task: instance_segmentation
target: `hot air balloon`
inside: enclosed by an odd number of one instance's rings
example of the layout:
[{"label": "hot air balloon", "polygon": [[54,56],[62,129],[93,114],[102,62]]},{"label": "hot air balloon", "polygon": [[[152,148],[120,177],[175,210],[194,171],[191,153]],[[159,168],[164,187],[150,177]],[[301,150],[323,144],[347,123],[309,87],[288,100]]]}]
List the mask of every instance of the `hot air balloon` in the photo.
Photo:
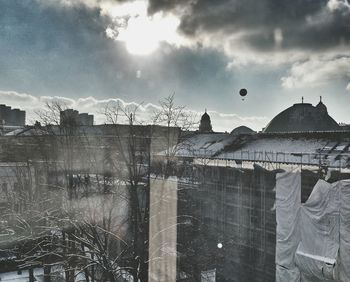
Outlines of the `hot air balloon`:
[{"label": "hot air balloon", "polygon": [[246,89],[245,88],[241,88],[243,89],[240,89],[239,93],[242,98],[243,101],[244,99],[244,98],[247,94],[248,93]]}]

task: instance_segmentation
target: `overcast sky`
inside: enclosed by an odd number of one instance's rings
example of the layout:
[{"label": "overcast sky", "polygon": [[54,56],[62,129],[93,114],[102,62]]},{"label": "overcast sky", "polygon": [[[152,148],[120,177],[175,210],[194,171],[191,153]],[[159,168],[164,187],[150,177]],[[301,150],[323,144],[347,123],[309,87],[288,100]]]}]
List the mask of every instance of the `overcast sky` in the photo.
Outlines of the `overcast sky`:
[{"label": "overcast sky", "polygon": [[[174,93],[177,103],[200,113],[207,108],[212,117],[214,130],[230,130],[239,125],[247,125],[259,131],[270,119],[282,110],[301,100],[316,104],[322,96],[330,114],[339,122],[350,122],[349,108],[350,98],[350,6],[347,0],[165,0],[142,0],[138,1],[116,0],[0,0],[0,102],[27,110],[30,119],[34,119],[32,112],[48,100],[63,99],[69,106],[96,114],[99,108],[113,99],[117,99],[126,105],[143,103],[142,112],[150,112],[160,99]],[[240,88],[246,88],[249,92],[243,102],[238,93]]]}]

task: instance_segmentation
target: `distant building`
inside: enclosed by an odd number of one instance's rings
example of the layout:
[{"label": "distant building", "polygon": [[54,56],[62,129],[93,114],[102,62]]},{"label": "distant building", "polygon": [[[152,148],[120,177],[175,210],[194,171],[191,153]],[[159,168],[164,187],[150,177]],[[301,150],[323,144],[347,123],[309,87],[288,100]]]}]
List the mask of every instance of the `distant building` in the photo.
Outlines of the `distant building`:
[{"label": "distant building", "polygon": [[78,125],[78,119],[79,113],[77,110],[69,109],[65,109],[67,110],[60,111],[60,125]]},{"label": "distant building", "polygon": [[210,116],[207,113],[205,109],[205,113],[202,115],[199,127],[199,131],[200,133],[204,133],[213,132],[211,122]]},{"label": "distant building", "polygon": [[92,115],[90,115],[86,113],[80,113],[78,119],[79,117],[79,121],[80,125],[88,126],[92,126],[94,122],[94,116]]},{"label": "distant building", "polygon": [[239,126],[232,130],[230,134],[232,135],[247,134],[255,133],[255,131],[254,131],[250,128],[246,126]]},{"label": "distant building", "polygon": [[339,125],[341,128],[341,130],[346,131],[350,131],[350,124],[343,123],[339,123]]},{"label": "distant building", "polygon": [[22,111],[18,109],[11,109],[11,107],[3,104],[1,104],[0,107],[0,120],[2,125],[9,126],[24,126],[25,124],[25,111]]},{"label": "distant building", "polygon": [[339,125],[328,113],[327,108],[320,98],[320,102],[315,106],[309,103],[297,103],[283,111],[273,118],[263,131],[266,133],[289,132],[298,132],[321,131],[337,131],[342,129]]},{"label": "distant building", "polygon": [[80,113],[76,110],[71,109],[67,109],[65,110],[60,112],[60,124],[63,125],[72,125],[79,126],[77,125],[88,126],[92,126],[94,122],[94,116],[86,113]]}]

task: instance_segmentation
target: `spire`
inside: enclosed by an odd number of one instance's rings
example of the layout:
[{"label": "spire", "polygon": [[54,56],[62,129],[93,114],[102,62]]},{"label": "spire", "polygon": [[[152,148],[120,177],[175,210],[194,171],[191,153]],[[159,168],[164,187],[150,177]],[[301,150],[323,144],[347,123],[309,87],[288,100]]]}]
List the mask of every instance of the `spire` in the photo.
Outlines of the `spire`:
[{"label": "spire", "polygon": [[327,114],[327,107],[323,104],[322,100],[322,96],[320,96],[320,100],[316,107],[319,111],[321,114]]}]

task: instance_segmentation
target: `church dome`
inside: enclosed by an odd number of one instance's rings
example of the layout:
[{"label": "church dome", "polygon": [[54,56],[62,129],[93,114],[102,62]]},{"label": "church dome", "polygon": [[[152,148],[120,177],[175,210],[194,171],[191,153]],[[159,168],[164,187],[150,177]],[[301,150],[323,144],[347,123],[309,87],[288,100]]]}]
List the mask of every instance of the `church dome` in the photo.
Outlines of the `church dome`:
[{"label": "church dome", "polygon": [[205,112],[202,116],[200,122],[199,128],[199,132],[204,133],[209,132],[213,132],[211,122],[210,116],[208,115],[206,111]]},{"label": "church dome", "polygon": [[201,122],[204,121],[210,121],[210,117],[207,113],[206,111],[202,116],[201,118]]},{"label": "church dome", "polygon": [[321,100],[317,105],[316,107],[320,113],[327,114],[328,114],[327,108],[323,103]]},{"label": "church dome", "polygon": [[250,128],[246,126],[239,126],[232,130],[230,134],[232,135],[247,134],[254,133],[254,131]]},{"label": "church dome", "polygon": [[273,118],[263,131],[265,132],[278,132],[313,131],[329,131],[340,130],[340,127],[336,121],[331,117],[328,114],[326,106],[321,102],[315,107],[311,104],[307,103],[297,103],[283,111]]}]

